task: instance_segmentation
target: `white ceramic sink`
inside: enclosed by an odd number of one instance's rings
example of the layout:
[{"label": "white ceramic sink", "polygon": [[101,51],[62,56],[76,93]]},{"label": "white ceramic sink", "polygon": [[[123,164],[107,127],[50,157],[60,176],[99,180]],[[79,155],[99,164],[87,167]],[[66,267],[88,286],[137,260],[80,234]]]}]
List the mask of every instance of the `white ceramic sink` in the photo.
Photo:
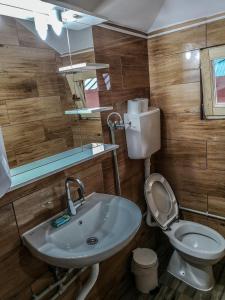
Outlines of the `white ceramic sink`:
[{"label": "white ceramic sink", "polygon": [[122,197],[104,194],[94,193],[87,197],[84,205],[80,207],[76,216],[72,216],[70,222],[56,229],[51,224],[52,218],[23,234],[23,241],[33,255],[49,264],[65,268],[80,268],[98,263],[112,256],[124,247],[134,237],[140,226],[142,217],[139,207],[132,202]]}]

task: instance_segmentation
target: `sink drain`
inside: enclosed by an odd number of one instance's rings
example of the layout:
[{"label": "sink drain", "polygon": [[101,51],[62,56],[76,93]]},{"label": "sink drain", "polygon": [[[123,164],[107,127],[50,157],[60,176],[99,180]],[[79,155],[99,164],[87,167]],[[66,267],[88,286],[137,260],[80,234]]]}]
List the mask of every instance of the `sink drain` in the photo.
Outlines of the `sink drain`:
[{"label": "sink drain", "polygon": [[98,238],[94,237],[89,237],[86,241],[87,244],[90,245],[94,245],[98,243]]}]

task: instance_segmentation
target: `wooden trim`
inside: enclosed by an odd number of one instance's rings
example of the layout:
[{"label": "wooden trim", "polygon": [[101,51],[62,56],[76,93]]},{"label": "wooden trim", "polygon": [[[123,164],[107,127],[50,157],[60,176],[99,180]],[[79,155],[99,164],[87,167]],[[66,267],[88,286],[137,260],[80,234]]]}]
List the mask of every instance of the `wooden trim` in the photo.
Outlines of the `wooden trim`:
[{"label": "wooden trim", "polygon": [[209,55],[209,49],[205,49],[201,51],[201,72],[203,84],[203,97],[204,109],[204,113],[206,117],[213,115],[213,104],[212,93],[211,76],[212,78],[211,69]]},{"label": "wooden trim", "polygon": [[105,22],[103,24],[110,26],[111,26],[118,29],[125,30],[129,31],[133,33],[144,35],[145,35],[147,38],[148,34],[142,31],[131,28],[117,24],[110,21]]},{"label": "wooden trim", "polygon": [[122,33],[127,34],[138,37],[146,39],[148,39],[148,34],[147,34],[143,32],[126,27],[121,26],[110,22],[106,22],[98,25],[97,26],[111,30]]},{"label": "wooden trim", "polygon": [[220,20],[225,19],[225,12],[223,12],[212,16],[195,19],[191,20],[181,23],[176,24],[163,28],[149,32],[148,37],[148,39],[172,33],[183,30],[195,27],[216,21]]},{"label": "wooden trim", "polygon": [[216,103],[216,95],[214,78],[213,73],[212,61],[217,58],[224,57],[225,57],[225,46],[220,46],[218,47],[214,47],[202,50],[201,53],[201,69],[203,84],[203,92],[204,98],[203,96],[204,108],[205,115],[208,119],[210,117],[219,115],[220,116],[224,116],[225,114],[225,107],[223,106],[218,106]]}]

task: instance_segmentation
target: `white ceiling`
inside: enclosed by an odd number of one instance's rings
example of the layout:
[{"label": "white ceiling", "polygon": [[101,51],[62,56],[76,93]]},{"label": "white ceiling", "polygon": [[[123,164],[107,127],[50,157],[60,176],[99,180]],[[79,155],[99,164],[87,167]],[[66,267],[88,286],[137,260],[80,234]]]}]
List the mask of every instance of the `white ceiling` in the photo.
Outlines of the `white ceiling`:
[{"label": "white ceiling", "polygon": [[225,0],[90,0],[60,0],[60,2],[68,3],[94,14],[101,16],[117,24],[139,30],[145,32],[150,32],[157,29],[184,22],[190,20],[207,16],[210,16],[221,12],[225,12]]}]

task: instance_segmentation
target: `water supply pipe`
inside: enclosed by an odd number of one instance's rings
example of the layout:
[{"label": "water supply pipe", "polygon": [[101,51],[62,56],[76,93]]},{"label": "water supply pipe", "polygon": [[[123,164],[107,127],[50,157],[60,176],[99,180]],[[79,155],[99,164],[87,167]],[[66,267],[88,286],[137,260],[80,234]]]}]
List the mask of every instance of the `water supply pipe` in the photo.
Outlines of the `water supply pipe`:
[{"label": "water supply pipe", "polygon": [[93,264],[91,268],[91,273],[89,278],[82,288],[82,289],[79,294],[75,299],[76,300],[84,300],[87,296],[93,287],[97,280],[99,273],[99,264]]},{"label": "water supply pipe", "polygon": [[77,279],[87,268],[88,267],[84,267],[75,274],[67,284],[64,284],[67,280],[69,276],[74,270],[75,269],[69,269],[63,277],[54,283],[50,285],[44,290],[39,294],[34,294],[32,295],[32,299],[36,300],[40,300],[44,298],[45,296],[56,288],[58,288],[58,290],[55,295],[51,298],[49,299],[52,300],[57,299],[59,295],[61,295],[71,283]]},{"label": "water supply pipe", "polygon": [[[88,267],[85,267],[81,269],[74,275],[72,277],[69,281],[67,281],[75,269],[69,269],[63,277],[54,283],[50,285],[44,290],[39,294],[34,294],[32,295],[32,299],[37,300],[41,300],[47,296],[50,292],[57,288],[59,289],[55,292],[55,294],[48,300],[55,300],[65,292],[68,288],[84,271],[88,269]],[[94,264],[91,268],[91,272],[90,276],[87,281],[81,289],[77,297],[75,297],[75,300],[84,300],[90,292],[97,280],[99,273],[99,264]]]},{"label": "water supply pipe", "polygon": [[[121,116],[120,114],[116,112],[113,112],[109,114],[107,118],[107,124],[110,130],[112,144],[116,144],[115,137],[115,130],[118,129],[123,129],[124,127],[123,121]],[[121,188],[119,171],[117,154],[116,150],[113,150],[113,157],[115,172],[115,176],[116,192],[118,196],[121,196]],[[110,120],[112,116],[116,116],[120,119],[119,120],[118,122]]]}]

